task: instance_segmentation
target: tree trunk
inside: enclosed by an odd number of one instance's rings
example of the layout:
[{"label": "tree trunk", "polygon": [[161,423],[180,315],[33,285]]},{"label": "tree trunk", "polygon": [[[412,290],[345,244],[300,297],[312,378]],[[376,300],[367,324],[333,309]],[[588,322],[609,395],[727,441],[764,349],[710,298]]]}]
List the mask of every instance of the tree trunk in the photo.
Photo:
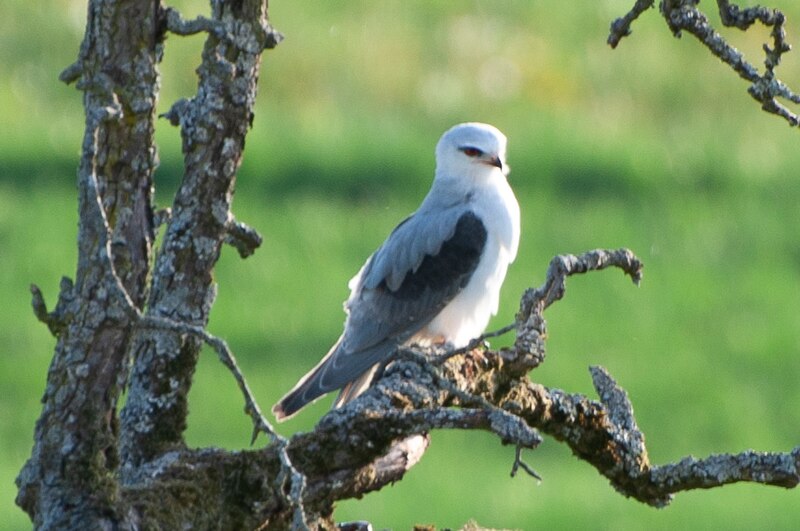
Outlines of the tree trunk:
[{"label": "tree trunk", "polygon": [[[146,313],[204,327],[215,295],[212,273],[223,241],[238,229],[229,210],[246,133],[252,121],[261,51],[277,42],[266,20],[266,1],[213,2],[212,18],[186,23],[158,1],[91,0],[86,33],[77,62],[62,73],[62,81],[75,82],[84,93],[86,128],[78,177],[79,207],[79,255],[74,284],[65,279],[55,312],[47,313],[39,288],[33,287],[35,310],[58,337],[31,456],[18,477],[18,504],[30,514],[38,528],[91,528],[132,525],[129,509],[121,506],[118,478],[121,456],[123,477],[136,466],[183,444],[187,397],[201,341],[194,336],[161,330],[156,334],[139,326],[146,300]],[[174,106],[169,118],[182,126],[186,170],[154,268],[150,270],[155,225],[152,201],[153,173],[158,159],[153,138],[163,36],[168,28],[178,33],[208,31],[197,97]],[[130,389],[120,428],[116,403],[125,385]],[[128,382],[130,357],[134,368]]]},{"label": "tree trunk", "polygon": [[79,253],[74,283],[64,279],[56,310],[49,317],[58,339],[43,398],[44,408],[37,424],[33,452],[18,478],[18,502],[32,517],[37,527],[91,529],[125,520],[118,510],[118,485],[114,478],[118,465],[118,433],[117,402],[127,374],[129,345],[133,330],[129,304],[140,308],[145,299],[154,232],[152,204],[152,179],[157,157],[153,140],[158,81],[157,65],[162,53],[161,36],[158,31],[160,4],[149,0],[126,1],[94,1],[89,4],[87,31],[77,63],[61,74],[66,81],[76,81],[84,94],[86,122],[82,157],[78,171]]}]

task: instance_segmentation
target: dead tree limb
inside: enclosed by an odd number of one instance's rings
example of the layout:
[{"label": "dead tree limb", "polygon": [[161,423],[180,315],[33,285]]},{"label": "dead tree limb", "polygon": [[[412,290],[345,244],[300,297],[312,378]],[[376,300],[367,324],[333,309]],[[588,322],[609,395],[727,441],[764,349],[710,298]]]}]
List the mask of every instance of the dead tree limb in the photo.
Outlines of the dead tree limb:
[{"label": "dead tree limb", "polygon": [[[792,127],[800,126],[800,117],[779,100],[782,99],[794,104],[800,104],[800,95],[777,77],[776,70],[784,54],[790,51],[791,47],[786,39],[785,25],[786,17],[780,10],[760,6],[743,8],[726,0],[716,0],[722,25],[746,31],[757,22],[772,29],[771,34],[772,44],[763,44],[765,56],[763,74],[747,60],[742,53],[732,46],[713,28],[704,12],[698,8],[699,0],[663,0],[659,5],[661,13],[671,31],[679,38],[684,31],[698,39],[710,52],[724,62],[742,78],[750,83],[748,92],[761,106],[764,111],[782,117]],[[612,47],[616,47],[623,38],[631,34],[631,24],[645,11],[654,5],[655,0],[636,0],[634,7],[622,17],[612,22],[608,42]]]}]

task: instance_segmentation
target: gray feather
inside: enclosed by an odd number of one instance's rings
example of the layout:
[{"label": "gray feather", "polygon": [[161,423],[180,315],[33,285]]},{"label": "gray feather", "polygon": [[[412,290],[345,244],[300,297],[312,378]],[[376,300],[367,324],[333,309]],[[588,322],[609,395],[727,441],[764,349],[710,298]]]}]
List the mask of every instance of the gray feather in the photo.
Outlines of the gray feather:
[{"label": "gray feather", "polygon": [[410,216],[396,227],[384,243],[372,256],[367,268],[362,273],[362,284],[364,289],[376,289],[383,281],[391,291],[398,291],[408,271],[417,271],[425,256],[437,255],[443,243],[452,237],[459,219],[464,213],[463,209],[450,208],[446,210],[435,212],[418,212]]}]

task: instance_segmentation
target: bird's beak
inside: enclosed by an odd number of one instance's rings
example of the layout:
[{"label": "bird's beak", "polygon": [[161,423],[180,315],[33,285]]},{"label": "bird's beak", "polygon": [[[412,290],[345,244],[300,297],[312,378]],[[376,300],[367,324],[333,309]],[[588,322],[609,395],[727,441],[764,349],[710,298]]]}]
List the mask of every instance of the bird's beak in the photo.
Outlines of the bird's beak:
[{"label": "bird's beak", "polygon": [[499,156],[493,156],[480,161],[483,163],[483,164],[496,167],[500,169],[502,172],[503,168],[503,164]]}]

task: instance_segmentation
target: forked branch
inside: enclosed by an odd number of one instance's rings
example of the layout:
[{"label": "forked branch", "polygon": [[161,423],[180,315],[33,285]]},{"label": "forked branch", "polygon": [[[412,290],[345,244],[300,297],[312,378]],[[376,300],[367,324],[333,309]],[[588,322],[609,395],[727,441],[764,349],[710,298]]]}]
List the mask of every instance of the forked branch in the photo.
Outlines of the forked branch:
[{"label": "forked branch", "polygon": [[[800,104],[800,95],[779,79],[775,71],[779,65],[783,55],[792,49],[786,39],[785,25],[786,17],[780,10],[757,6],[742,8],[726,0],[716,0],[722,25],[746,31],[756,22],[773,29],[770,34],[773,43],[763,45],[765,56],[763,73],[745,59],[744,55],[731,45],[713,28],[704,12],[698,8],[699,0],[663,0],[660,4],[661,13],[670,29],[677,38],[685,31],[694,36],[714,55],[728,65],[742,78],[750,82],[748,93],[761,104],[763,110],[782,117],[792,126],[800,126],[800,117],[779,100],[785,100],[794,104]],[[616,47],[622,39],[631,33],[630,26],[642,13],[654,5],[654,0],[636,0],[634,7],[622,17],[612,22],[608,42],[612,47]]]}]

